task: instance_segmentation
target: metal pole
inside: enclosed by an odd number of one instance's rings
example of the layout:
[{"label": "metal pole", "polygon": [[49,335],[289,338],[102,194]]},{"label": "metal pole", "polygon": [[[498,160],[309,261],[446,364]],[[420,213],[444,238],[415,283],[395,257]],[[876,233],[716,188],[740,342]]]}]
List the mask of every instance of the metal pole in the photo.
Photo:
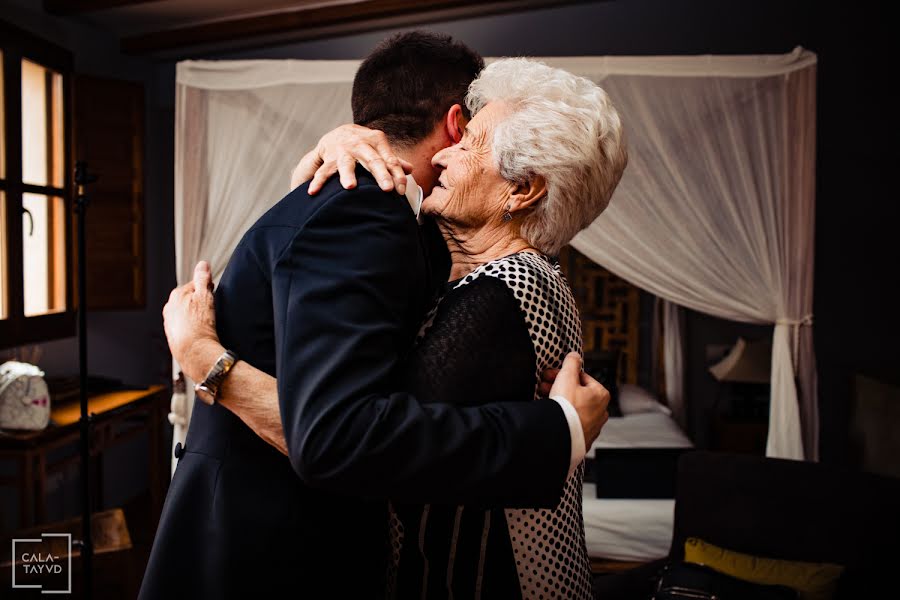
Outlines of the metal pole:
[{"label": "metal pole", "polygon": [[87,302],[86,289],[86,216],[89,200],[84,186],[97,180],[95,175],[88,175],[86,164],[82,161],[76,162],[74,178],[77,192],[74,206],[78,221],[78,318],[80,397],[80,441],[83,527],[81,545],[81,553],[83,569],[83,598],[89,600],[92,596],[92,566],[93,550],[91,529],[90,456],[90,416],[88,412],[87,324],[86,317]]}]

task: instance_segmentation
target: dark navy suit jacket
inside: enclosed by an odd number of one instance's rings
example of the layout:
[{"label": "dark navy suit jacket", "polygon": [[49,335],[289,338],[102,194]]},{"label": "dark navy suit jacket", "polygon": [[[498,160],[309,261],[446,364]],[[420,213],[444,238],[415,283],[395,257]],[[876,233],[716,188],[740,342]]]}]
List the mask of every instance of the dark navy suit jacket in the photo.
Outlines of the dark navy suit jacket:
[{"label": "dark navy suit jacket", "polygon": [[217,328],[223,344],[252,365],[277,377],[281,415],[290,455],[285,457],[258,437],[226,408],[196,402],[186,443],[168,493],[141,590],[141,598],[281,597],[288,589],[292,598],[322,597],[312,590],[332,590],[333,597],[378,598],[384,587],[386,544],[386,497],[410,502],[473,503],[498,506],[554,506],[559,501],[570,462],[569,428],[560,407],[553,401],[521,402],[522,398],[498,398],[498,404],[466,409],[417,399],[397,388],[400,370],[434,294],[436,276],[447,272],[430,267],[424,234],[404,197],[381,191],[367,171],[357,170],[358,188],[344,191],[335,177],[313,198],[302,185],[274,206],[246,233],[233,254],[216,292]]}]

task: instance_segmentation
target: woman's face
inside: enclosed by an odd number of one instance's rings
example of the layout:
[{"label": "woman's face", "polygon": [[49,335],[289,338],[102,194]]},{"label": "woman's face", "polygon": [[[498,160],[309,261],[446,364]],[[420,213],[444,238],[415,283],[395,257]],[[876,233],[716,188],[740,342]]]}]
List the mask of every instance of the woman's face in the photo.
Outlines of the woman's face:
[{"label": "woman's face", "polygon": [[515,187],[500,175],[491,151],[491,143],[495,126],[505,116],[505,109],[502,103],[491,102],[484,106],[468,124],[459,143],[438,152],[432,159],[432,163],[439,171],[439,177],[431,193],[424,201],[421,210],[449,223],[461,226],[476,227],[501,218],[508,198]]}]

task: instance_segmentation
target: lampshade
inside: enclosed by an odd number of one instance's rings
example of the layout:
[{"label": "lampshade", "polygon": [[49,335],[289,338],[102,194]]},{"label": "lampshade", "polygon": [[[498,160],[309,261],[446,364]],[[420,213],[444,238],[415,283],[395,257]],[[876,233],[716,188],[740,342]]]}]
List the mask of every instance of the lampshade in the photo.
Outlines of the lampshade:
[{"label": "lampshade", "polygon": [[750,383],[766,383],[770,382],[771,358],[771,341],[767,339],[756,341],[747,341],[739,337],[736,343],[725,357],[717,363],[709,368],[712,375],[719,381]]}]

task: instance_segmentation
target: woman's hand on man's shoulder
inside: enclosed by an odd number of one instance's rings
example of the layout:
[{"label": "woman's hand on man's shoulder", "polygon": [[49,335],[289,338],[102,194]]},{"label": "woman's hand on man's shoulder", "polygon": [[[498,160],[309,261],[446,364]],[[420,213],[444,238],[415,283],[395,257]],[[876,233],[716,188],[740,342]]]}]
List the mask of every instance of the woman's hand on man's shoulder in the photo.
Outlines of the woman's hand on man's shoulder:
[{"label": "woman's hand on man's shoulder", "polygon": [[310,181],[307,193],[312,196],[319,192],[327,180],[337,173],[344,189],[354,189],[357,184],[355,173],[356,165],[361,165],[372,174],[383,191],[395,190],[402,195],[406,192],[406,175],[412,171],[412,164],[396,155],[385,134],[381,131],[352,124],[347,124],[330,131],[321,138],[316,147],[305,155],[292,172],[291,185],[292,190],[305,182]]}]

